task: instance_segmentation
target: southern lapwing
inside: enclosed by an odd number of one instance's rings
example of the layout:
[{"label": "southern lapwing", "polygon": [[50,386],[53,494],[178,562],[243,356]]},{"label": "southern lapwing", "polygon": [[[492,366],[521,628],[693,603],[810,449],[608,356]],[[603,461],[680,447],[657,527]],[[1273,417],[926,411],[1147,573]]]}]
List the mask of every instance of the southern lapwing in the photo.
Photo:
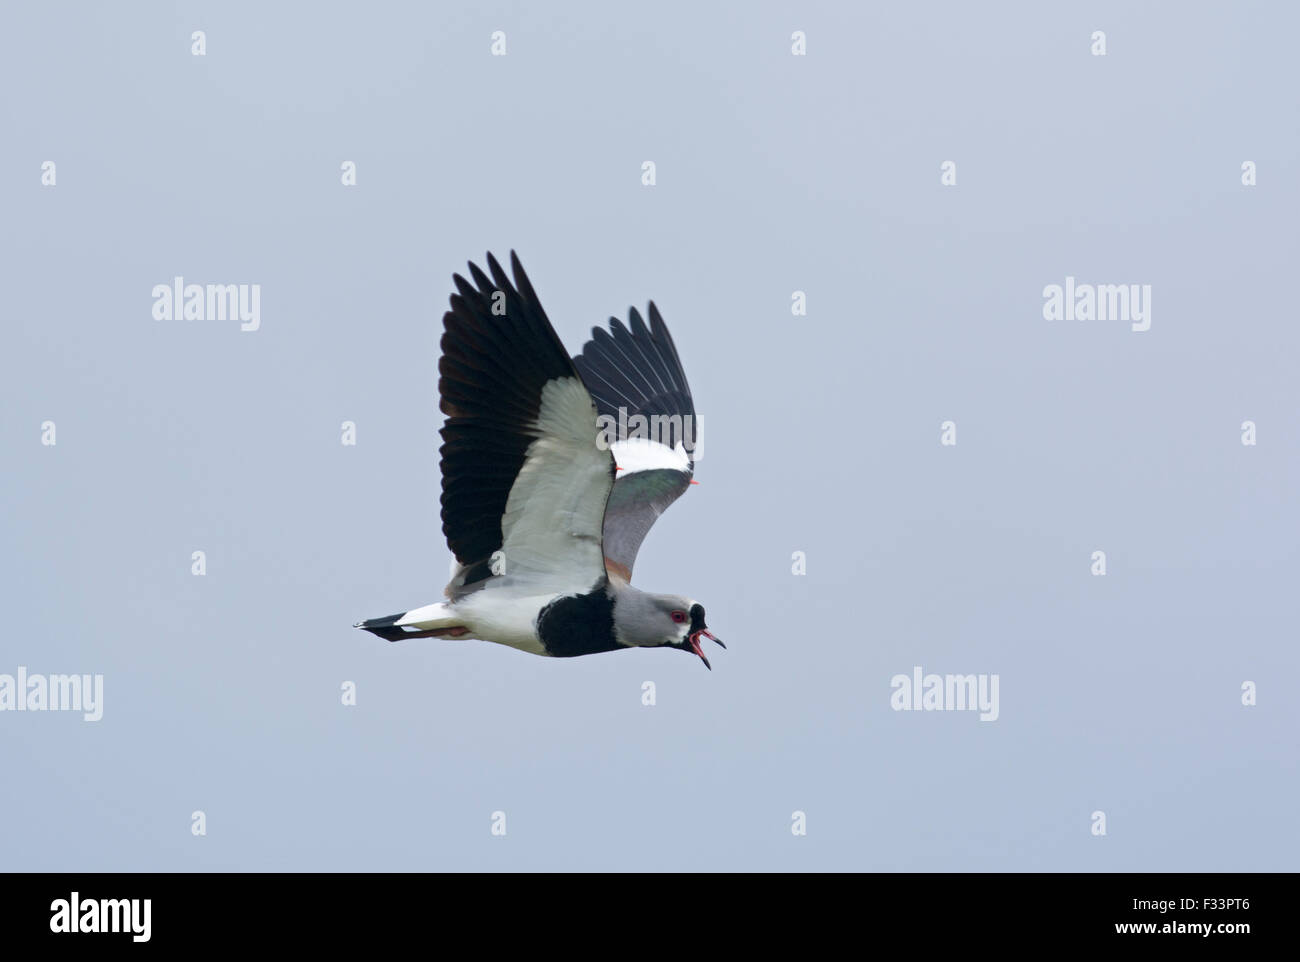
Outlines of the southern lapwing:
[{"label": "southern lapwing", "polygon": [[514,283],[489,253],[490,277],[471,262],[471,282],[458,275],[444,322],[439,390],[445,425],[441,430],[442,528],[456,562],[442,602],[355,625],[389,641],[429,637],[486,640],[544,656],[568,657],[639,647],[670,647],[693,652],[709,667],[700,639],[723,643],[708,631],[703,605],[687,597],[643,592],[630,584],[636,553],[655,519],[692,484],[696,424],[692,397],[674,343],[654,303],[649,304],[649,327],[634,308],[627,326],[611,318],[609,332],[597,327],[580,355],[571,359],[550,323],[516,255],[511,255]]}]

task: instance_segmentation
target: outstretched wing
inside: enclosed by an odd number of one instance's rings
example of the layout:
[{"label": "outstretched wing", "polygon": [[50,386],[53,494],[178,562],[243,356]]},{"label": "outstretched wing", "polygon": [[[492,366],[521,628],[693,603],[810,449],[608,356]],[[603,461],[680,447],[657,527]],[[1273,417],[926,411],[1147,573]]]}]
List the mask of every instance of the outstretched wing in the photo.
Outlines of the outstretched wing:
[{"label": "outstretched wing", "polygon": [[630,309],[628,326],[611,317],[609,331],[597,327],[574,364],[595,401],[617,465],[616,480],[605,511],[603,529],[605,564],[609,576],[630,580],[638,549],[654,522],[689,486],[693,473],[692,452],[699,434],[692,397],[675,345],[654,303],[649,303],[649,327],[635,308]]},{"label": "outstretched wing", "polygon": [[450,310],[445,314],[439,387],[442,412],[448,416],[442,431],[442,520],[447,542],[461,567],[448,590],[453,595],[498,574],[557,592],[589,591],[606,577],[600,538],[606,503],[615,479],[613,457],[598,445],[597,408],[541,306],[517,257],[512,253],[513,284],[491,253],[487,256],[490,278],[471,262],[471,282],[456,274]]}]

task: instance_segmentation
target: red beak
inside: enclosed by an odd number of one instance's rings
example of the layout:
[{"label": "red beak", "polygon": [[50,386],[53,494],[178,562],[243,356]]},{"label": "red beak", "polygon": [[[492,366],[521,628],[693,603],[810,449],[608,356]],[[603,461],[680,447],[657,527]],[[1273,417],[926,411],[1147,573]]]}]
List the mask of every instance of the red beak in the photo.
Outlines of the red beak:
[{"label": "red beak", "polygon": [[700,641],[701,636],[706,637],[713,641],[725,649],[726,647],[722,641],[706,629],[702,629],[690,634],[688,639],[694,651],[701,659],[709,670],[711,670],[711,666],[702,649]]}]

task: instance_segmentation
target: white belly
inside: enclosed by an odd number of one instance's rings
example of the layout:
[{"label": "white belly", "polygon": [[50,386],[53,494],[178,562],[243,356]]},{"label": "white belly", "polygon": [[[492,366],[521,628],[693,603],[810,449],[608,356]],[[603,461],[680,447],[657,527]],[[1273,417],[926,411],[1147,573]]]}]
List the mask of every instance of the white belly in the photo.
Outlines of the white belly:
[{"label": "white belly", "polygon": [[538,612],[556,598],[554,594],[515,596],[511,592],[486,588],[461,597],[451,608],[469,629],[473,638],[505,645],[534,654],[546,654],[536,633],[535,622]]}]

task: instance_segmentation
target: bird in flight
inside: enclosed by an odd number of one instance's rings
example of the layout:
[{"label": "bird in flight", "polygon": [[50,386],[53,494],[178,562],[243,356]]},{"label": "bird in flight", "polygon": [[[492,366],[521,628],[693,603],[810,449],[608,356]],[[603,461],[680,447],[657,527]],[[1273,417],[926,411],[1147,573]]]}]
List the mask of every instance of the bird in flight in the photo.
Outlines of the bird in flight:
[{"label": "bird in flight", "polygon": [[612,317],[608,331],[597,327],[580,354],[571,359],[548,319],[515,253],[511,253],[513,283],[491,253],[487,258],[490,276],[470,262],[470,281],[457,274],[441,341],[440,408],[447,418],[441,432],[442,528],[456,561],[444,601],[355,625],[389,641],[430,637],[486,640],[540,655],[568,657],[639,647],[667,647],[695,653],[711,669],[700,639],[723,643],[708,631],[703,605],[685,596],[647,593],[630,585],[636,554],[652,523],[692,484],[695,407],[674,343],[653,301],[648,305],[649,325],[633,307],[627,325]]}]

